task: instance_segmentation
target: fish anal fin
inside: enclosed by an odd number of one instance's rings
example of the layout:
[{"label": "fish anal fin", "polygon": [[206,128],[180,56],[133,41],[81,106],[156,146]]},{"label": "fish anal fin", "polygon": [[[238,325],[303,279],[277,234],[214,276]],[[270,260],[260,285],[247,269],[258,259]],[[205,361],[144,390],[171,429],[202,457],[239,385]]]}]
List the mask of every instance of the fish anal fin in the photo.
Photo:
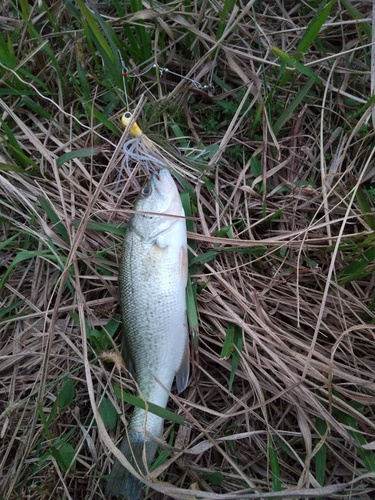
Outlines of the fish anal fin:
[{"label": "fish anal fin", "polygon": [[186,335],[186,342],[184,352],[179,369],[176,373],[176,382],[177,390],[180,394],[186,387],[188,383],[190,371],[190,360],[189,337],[190,336]]},{"label": "fish anal fin", "polygon": [[135,365],[132,358],[126,336],[125,332],[123,332],[122,335],[122,342],[121,351],[125,364],[126,367],[133,377],[134,379],[136,376],[136,372]]}]

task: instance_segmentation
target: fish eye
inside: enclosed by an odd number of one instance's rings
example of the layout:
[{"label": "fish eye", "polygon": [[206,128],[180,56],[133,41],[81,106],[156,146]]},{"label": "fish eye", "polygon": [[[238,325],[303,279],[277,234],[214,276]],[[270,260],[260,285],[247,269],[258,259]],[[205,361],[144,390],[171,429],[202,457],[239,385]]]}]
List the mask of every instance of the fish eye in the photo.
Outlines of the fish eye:
[{"label": "fish eye", "polygon": [[146,186],[142,189],[141,193],[143,196],[147,196],[151,194],[152,190],[150,186]]}]

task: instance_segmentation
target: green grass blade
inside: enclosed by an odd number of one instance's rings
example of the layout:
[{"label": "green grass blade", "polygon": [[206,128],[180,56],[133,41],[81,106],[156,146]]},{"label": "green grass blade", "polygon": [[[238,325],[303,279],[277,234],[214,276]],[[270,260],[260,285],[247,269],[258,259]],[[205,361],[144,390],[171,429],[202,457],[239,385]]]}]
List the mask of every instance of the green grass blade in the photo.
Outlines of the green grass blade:
[{"label": "green grass blade", "polygon": [[[326,470],[327,454],[327,447],[324,443],[315,454],[315,469],[316,479],[318,483],[323,487],[325,483]],[[323,437],[327,430],[327,424],[325,420],[317,418],[315,424],[318,434]]]},{"label": "green grass blade", "polygon": [[95,146],[97,147],[92,147],[84,148],[77,150],[71,151],[62,155],[57,159],[56,164],[59,169],[64,163],[72,160],[76,158],[80,158],[84,157],[86,158],[90,158],[94,155],[99,153],[102,149],[101,146]]},{"label": "green grass blade", "polygon": [[[180,424],[184,424],[186,419],[166,409],[152,403],[147,402],[147,408],[150,413],[154,414],[166,420]],[[112,385],[115,395],[127,403],[142,409],[146,409],[146,405],[143,399],[123,391],[117,384],[113,382]]]},{"label": "green grass blade", "polygon": [[0,171],[14,172],[30,175],[30,174],[31,173],[26,170],[15,165],[11,164],[0,163]]},{"label": "green grass blade", "polygon": [[9,317],[7,318],[7,315],[12,311],[22,304],[23,304],[23,300],[20,300],[6,307],[2,307],[0,310],[0,320],[4,320],[2,319],[4,318],[9,319]]},{"label": "green grass blade", "polygon": [[[126,224],[118,225],[119,224],[104,223],[92,221],[88,221],[85,227],[86,230],[91,231],[109,233],[121,236],[125,236],[126,228]],[[73,227],[79,227],[83,220],[77,219],[72,222]]]},{"label": "green grass blade", "polygon": [[367,276],[374,273],[374,269],[375,251],[375,247],[371,246],[370,248],[361,251],[359,255],[355,252],[351,258],[352,260],[351,262],[337,273],[337,277],[341,285],[354,281],[358,280]]},{"label": "green grass blade", "polygon": [[356,196],[358,203],[363,215],[366,222],[367,223],[371,230],[375,231],[375,217],[373,214],[371,206],[362,188],[360,187],[359,186],[356,192]]},{"label": "green grass blade", "polygon": [[[30,165],[30,161],[27,157],[23,152],[21,147],[18,141],[15,137],[10,128],[4,120],[0,117],[0,123],[6,135],[2,137],[7,141],[9,146],[9,150],[13,153],[16,160],[21,166],[24,169]],[[1,137],[2,133],[0,136]]]},{"label": "green grass blade", "polygon": [[365,467],[369,472],[375,472],[375,455],[373,451],[361,447],[368,444],[362,433],[358,432],[358,426],[356,420],[351,416],[343,412],[338,411],[339,419],[342,424],[351,428],[351,430],[348,430],[349,434],[357,441],[358,445],[357,450],[358,454],[362,460]]},{"label": "green grass blade", "polygon": [[306,96],[312,86],[314,85],[315,81],[314,79],[310,79],[300,90],[295,98],[288,107],[282,114],[278,119],[274,125],[273,128],[275,134],[280,131],[285,122],[291,117],[297,107],[303,100]]},{"label": "green grass blade", "polygon": [[49,201],[41,197],[38,197],[38,200],[41,206],[44,210],[58,232],[63,239],[66,243],[70,244],[70,240],[68,232],[66,228],[60,220],[59,216],[57,215],[55,211],[50,204]]},{"label": "green grass blade", "polygon": [[280,465],[277,456],[277,454],[274,448],[272,441],[270,439],[269,447],[268,449],[272,475],[272,491],[281,491],[280,469]]},{"label": "green grass blade", "polygon": [[[353,6],[350,0],[341,0],[342,5],[352,17],[355,20],[362,20],[365,18],[362,12],[360,12],[357,8]],[[371,24],[367,22],[363,23],[362,22],[357,24],[358,28],[362,29],[369,40],[373,39],[372,38],[372,28]],[[366,14],[366,18],[368,17]]]},{"label": "green grass blade", "polygon": [[91,11],[87,8],[83,0],[76,0],[79,7],[84,18],[91,29],[92,33],[94,34],[99,45],[103,50],[107,56],[110,61],[115,65],[115,57],[113,51],[98,27],[98,23]]},{"label": "green grass blade", "polygon": [[323,25],[326,21],[336,0],[330,0],[328,3],[324,0],[319,6],[313,18],[303,36],[297,47],[297,51],[299,51],[303,54],[309,49],[315,40],[318,36]]},{"label": "green grass blade", "polygon": [[240,352],[241,354],[243,343],[243,339],[242,330],[236,325],[235,329],[233,345],[232,364],[230,377],[229,382],[229,391],[232,390],[235,374],[239,365],[241,357]]},{"label": "green grass blade", "polygon": [[[138,20],[135,29],[138,39],[138,53],[142,54],[142,63],[151,58],[152,54],[152,50],[151,37],[149,32],[146,28],[143,20]],[[131,10],[133,14],[142,10],[143,10],[143,5],[142,0],[130,0]]]},{"label": "green grass blade", "polygon": [[23,251],[19,252],[8,267],[6,271],[0,281],[0,290],[3,288],[13,270],[20,262],[34,258],[48,255],[51,252],[48,250],[40,250],[36,251]]},{"label": "green grass blade", "polygon": [[[304,35],[298,45],[296,49],[298,53],[294,56],[294,60],[298,62],[311,46],[318,36],[322,26],[328,17],[335,1],[336,0],[330,0],[327,4],[327,0],[323,0],[319,6]],[[282,68],[282,73],[281,79],[279,85],[282,89],[284,87],[289,79],[291,73],[289,70],[285,71],[285,63]],[[290,63],[287,64],[291,65]]]},{"label": "green grass blade", "polygon": [[227,25],[227,24],[226,20],[229,13],[233,8],[236,2],[236,0],[224,0],[224,2],[222,5],[222,9],[219,18],[219,22],[216,35],[216,40],[220,39]]},{"label": "green grass blade", "polygon": [[320,78],[309,68],[305,66],[293,57],[290,56],[281,50],[276,47],[271,47],[274,53],[287,65],[298,70],[302,74],[313,80],[320,85],[322,85]]},{"label": "green grass blade", "polygon": [[92,109],[94,116],[101,124],[105,126],[111,131],[118,137],[121,137],[121,131],[100,111],[96,108],[92,108]]},{"label": "green grass blade", "polygon": [[220,356],[221,359],[228,359],[231,355],[233,351],[234,338],[235,334],[235,330],[236,326],[235,325],[231,323],[228,327],[226,333],[225,339],[224,342]]}]

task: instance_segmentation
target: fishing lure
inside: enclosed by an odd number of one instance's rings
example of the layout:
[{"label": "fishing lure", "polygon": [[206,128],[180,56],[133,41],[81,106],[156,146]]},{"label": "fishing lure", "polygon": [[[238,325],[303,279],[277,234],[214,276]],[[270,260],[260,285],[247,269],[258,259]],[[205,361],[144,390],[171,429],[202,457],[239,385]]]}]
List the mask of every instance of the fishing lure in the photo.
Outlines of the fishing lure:
[{"label": "fishing lure", "polygon": [[185,177],[189,177],[192,179],[198,179],[202,174],[201,169],[197,163],[198,156],[193,157],[192,160],[182,155],[176,147],[173,152],[168,150],[148,137],[142,130],[136,122],[131,112],[127,111],[122,115],[120,120],[123,127],[126,128],[130,126],[129,133],[129,137],[123,145],[124,157],[121,168],[121,173],[124,167],[130,175],[133,164],[140,164],[148,175],[159,172],[162,168],[167,167],[171,170],[179,173]]},{"label": "fishing lure", "polygon": [[[120,122],[125,129],[129,127],[129,137],[123,145],[124,157],[117,183],[118,186],[124,167],[129,175],[129,176],[135,164],[140,165],[148,176],[158,172],[165,167],[180,174],[185,178],[189,178],[193,180],[201,177],[205,169],[210,168],[204,160],[207,153],[206,149],[188,148],[184,149],[184,154],[172,144],[168,144],[164,147],[160,144],[155,142],[145,134],[136,122],[131,112],[128,109],[121,117]],[[167,68],[159,67],[156,63],[142,71],[137,73],[130,71],[123,64],[123,71],[126,107],[129,108],[128,97],[126,90],[125,77],[139,77],[147,73],[152,69],[157,68],[160,74],[168,73],[179,77],[186,80],[193,85],[197,89],[202,91],[213,90],[213,85],[202,85],[195,79],[173,72]]]}]

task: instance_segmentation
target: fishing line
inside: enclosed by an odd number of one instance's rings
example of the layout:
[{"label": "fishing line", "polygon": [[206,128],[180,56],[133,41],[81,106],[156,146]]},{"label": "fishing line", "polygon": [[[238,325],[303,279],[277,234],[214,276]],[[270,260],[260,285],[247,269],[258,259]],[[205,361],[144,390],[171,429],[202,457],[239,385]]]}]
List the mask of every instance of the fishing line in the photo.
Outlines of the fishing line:
[{"label": "fishing line", "polygon": [[164,73],[173,75],[185,80],[191,83],[199,90],[209,90],[214,91],[215,87],[213,83],[203,85],[197,80],[193,78],[187,76],[173,71],[166,67],[162,67],[157,64],[156,62],[149,66],[144,70],[140,72],[130,71],[124,66],[125,70],[123,77],[135,78],[143,76],[149,72],[153,69],[157,69],[161,77]]}]

